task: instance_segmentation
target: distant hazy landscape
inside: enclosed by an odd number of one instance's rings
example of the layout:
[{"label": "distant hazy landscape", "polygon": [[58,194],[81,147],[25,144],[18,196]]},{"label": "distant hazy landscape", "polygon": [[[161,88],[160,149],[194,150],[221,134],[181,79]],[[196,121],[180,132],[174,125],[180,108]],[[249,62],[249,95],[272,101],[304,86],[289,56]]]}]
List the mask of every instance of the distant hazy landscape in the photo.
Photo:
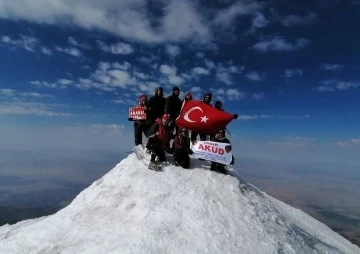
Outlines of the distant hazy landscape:
[{"label": "distant hazy landscape", "polygon": [[[125,157],[127,153],[111,154],[107,153],[87,154],[75,154],[70,152],[62,157],[57,153],[46,154],[38,153],[3,151],[0,157],[0,225],[17,223],[18,221],[52,214],[69,204],[79,193],[97,179],[112,169],[121,159]],[[353,172],[345,167],[338,171],[330,170],[324,170],[321,164],[317,165],[313,163],[298,165],[288,162],[278,162],[265,160],[238,158],[236,168],[242,179],[254,185],[264,192],[309,214],[325,224],[360,247],[360,205],[358,201],[358,195],[360,191],[360,172]]]}]

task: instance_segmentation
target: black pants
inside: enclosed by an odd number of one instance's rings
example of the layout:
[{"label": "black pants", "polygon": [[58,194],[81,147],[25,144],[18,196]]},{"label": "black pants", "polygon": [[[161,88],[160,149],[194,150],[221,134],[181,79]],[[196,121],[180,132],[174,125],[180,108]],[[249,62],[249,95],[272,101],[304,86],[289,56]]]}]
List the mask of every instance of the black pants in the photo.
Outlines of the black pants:
[{"label": "black pants", "polygon": [[155,159],[157,155],[159,159],[159,161],[163,162],[166,161],[166,158],[164,149],[157,148],[155,149],[151,149],[151,160],[149,161],[155,162]]},{"label": "black pants", "polygon": [[215,171],[221,173],[226,174],[227,172],[225,168],[225,165],[223,164],[218,163],[214,162],[211,162],[211,168],[209,168],[213,171]]},{"label": "black pants", "polygon": [[145,136],[148,129],[149,129],[150,125],[146,125],[137,123],[134,123],[134,130],[135,146],[142,144],[142,135],[144,132]]},{"label": "black pants", "polygon": [[189,155],[185,150],[181,149],[175,149],[173,156],[175,162],[178,162],[181,166],[181,167],[185,168],[189,168],[190,164],[190,159]]}]

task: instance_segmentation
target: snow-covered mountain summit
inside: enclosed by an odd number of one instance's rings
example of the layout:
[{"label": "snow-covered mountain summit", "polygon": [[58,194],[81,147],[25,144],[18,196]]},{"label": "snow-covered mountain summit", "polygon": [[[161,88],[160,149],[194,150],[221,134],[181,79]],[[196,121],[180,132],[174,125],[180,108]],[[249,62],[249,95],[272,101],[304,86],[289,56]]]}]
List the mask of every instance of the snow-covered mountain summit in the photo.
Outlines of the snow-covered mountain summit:
[{"label": "snow-covered mountain summit", "polygon": [[193,160],[192,169],[187,170],[169,165],[163,167],[163,172],[155,172],[150,170],[141,162],[137,160],[135,155],[131,154],[113,169],[78,195],[71,204],[53,215],[36,219],[23,221],[11,226],[7,225],[0,227],[0,253],[67,253],[71,254],[88,253],[98,254],[103,253],[226,253],[345,253],[353,254],[360,253],[360,249],[341,236],[308,215],[281,202],[261,192],[254,187],[233,176],[220,174],[208,170],[205,162]]}]

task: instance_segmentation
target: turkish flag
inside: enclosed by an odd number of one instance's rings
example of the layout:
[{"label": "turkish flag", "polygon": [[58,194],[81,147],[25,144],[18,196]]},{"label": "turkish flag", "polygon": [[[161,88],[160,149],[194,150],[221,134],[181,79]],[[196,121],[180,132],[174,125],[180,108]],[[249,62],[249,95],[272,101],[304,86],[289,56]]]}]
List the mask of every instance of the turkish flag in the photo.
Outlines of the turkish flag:
[{"label": "turkish flag", "polygon": [[227,112],[216,109],[209,105],[201,101],[193,100],[183,102],[181,111],[179,116],[176,120],[177,126],[181,127],[186,128],[193,131],[204,134],[214,134],[221,129],[224,129],[234,118],[233,114],[227,113]]}]

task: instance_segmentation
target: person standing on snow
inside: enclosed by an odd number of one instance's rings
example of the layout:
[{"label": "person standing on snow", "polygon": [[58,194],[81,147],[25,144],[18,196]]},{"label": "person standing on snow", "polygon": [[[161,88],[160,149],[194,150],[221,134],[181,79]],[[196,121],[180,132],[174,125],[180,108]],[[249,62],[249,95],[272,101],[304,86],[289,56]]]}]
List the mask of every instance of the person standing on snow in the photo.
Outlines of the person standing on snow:
[{"label": "person standing on snow", "polygon": [[155,122],[150,128],[148,132],[148,140],[146,146],[147,150],[145,151],[150,154],[151,154],[150,165],[149,163],[148,169],[157,171],[161,168],[156,164],[155,159],[157,157],[160,159],[158,160],[162,162],[166,161],[165,152],[165,150],[169,135],[169,128],[168,124],[170,119],[168,114],[167,116],[166,114],[161,117],[163,118],[158,118]]},{"label": "person standing on snow", "polygon": [[[222,107],[222,102],[220,101],[216,101],[214,107],[216,109],[221,110],[219,111],[224,111],[224,109]],[[233,114],[234,119],[237,119],[238,118],[238,114]]]},{"label": "person standing on snow", "polygon": [[[193,132],[192,130],[191,137],[191,141],[194,143],[196,140],[197,139],[197,135],[201,136],[200,137],[200,141],[206,141],[207,134],[208,135],[210,134],[205,133],[201,133]],[[207,93],[204,95],[203,102],[211,106],[212,95],[211,93]]]},{"label": "person standing on snow", "polygon": [[174,141],[174,145],[175,147],[173,157],[175,162],[175,166],[180,166],[186,169],[190,168],[190,159],[189,155],[193,154],[193,151],[189,148],[190,146],[190,138],[188,137],[189,133],[188,129],[182,128],[180,130],[180,134],[175,137]]},{"label": "person standing on snow", "polygon": [[161,87],[159,87],[155,89],[155,95],[153,96],[149,99],[148,108],[148,112],[150,116],[150,120],[151,119],[154,121],[159,118],[161,118],[164,114],[165,107],[166,103],[166,99],[163,96],[163,88]]},{"label": "person standing on snow", "polygon": [[[229,144],[230,147],[227,149],[231,150],[231,146],[230,141],[226,138],[225,133],[225,129],[221,129],[223,130],[218,131],[218,133],[210,140],[214,142],[225,143]],[[225,166],[226,165],[214,162],[211,162],[211,166],[210,170],[215,171],[221,173],[226,173]],[[232,155],[232,160],[230,164],[230,165],[234,165],[234,158]]]},{"label": "person standing on snow", "polygon": [[[222,102],[220,101],[216,101],[214,105],[214,108],[220,110],[220,111],[224,111],[224,109],[222,107]],[[233,118],[236,119],[238,118],[238,114],[233,114]],[[210,139],[214,138],[215,136],[215,134],[212,134],[210,137]],[[225,130],[227,130],[226,127]]]},{"label": "person standing on snow", "polygon": [[[179,97],[180,91],[179,87],[174,87],[173,90],[172,95],[168,96],[166,100],[165,110],[165,114],[168,114],[170,117],[170,122],[169,124],[171,133],[172,135],[175,127],[175,135],[178,135],[178,126],[177,126],[175,121],[176,119],[180,114],[182,103],[181,99]],[[172,153],[172,149],[170,149],[170,139],[174,137],[171,135],[169,138],[166,148],[167,152]]]},{"label": "person standing on snow", "polygon": [[[130,118],[127,119],[130,121],[134,121],[134,130],[135,146],[142,144],[142,134],[146,135],[147,130],[148,130],[153,123],[153,122],[147,113],[147,117],[146,120],[138,120]],[[148,105],[147,96],[145,95],[141,95],[139,99],[138,106],[139,107],[145,107],[145,113],[147,110]]]}]

